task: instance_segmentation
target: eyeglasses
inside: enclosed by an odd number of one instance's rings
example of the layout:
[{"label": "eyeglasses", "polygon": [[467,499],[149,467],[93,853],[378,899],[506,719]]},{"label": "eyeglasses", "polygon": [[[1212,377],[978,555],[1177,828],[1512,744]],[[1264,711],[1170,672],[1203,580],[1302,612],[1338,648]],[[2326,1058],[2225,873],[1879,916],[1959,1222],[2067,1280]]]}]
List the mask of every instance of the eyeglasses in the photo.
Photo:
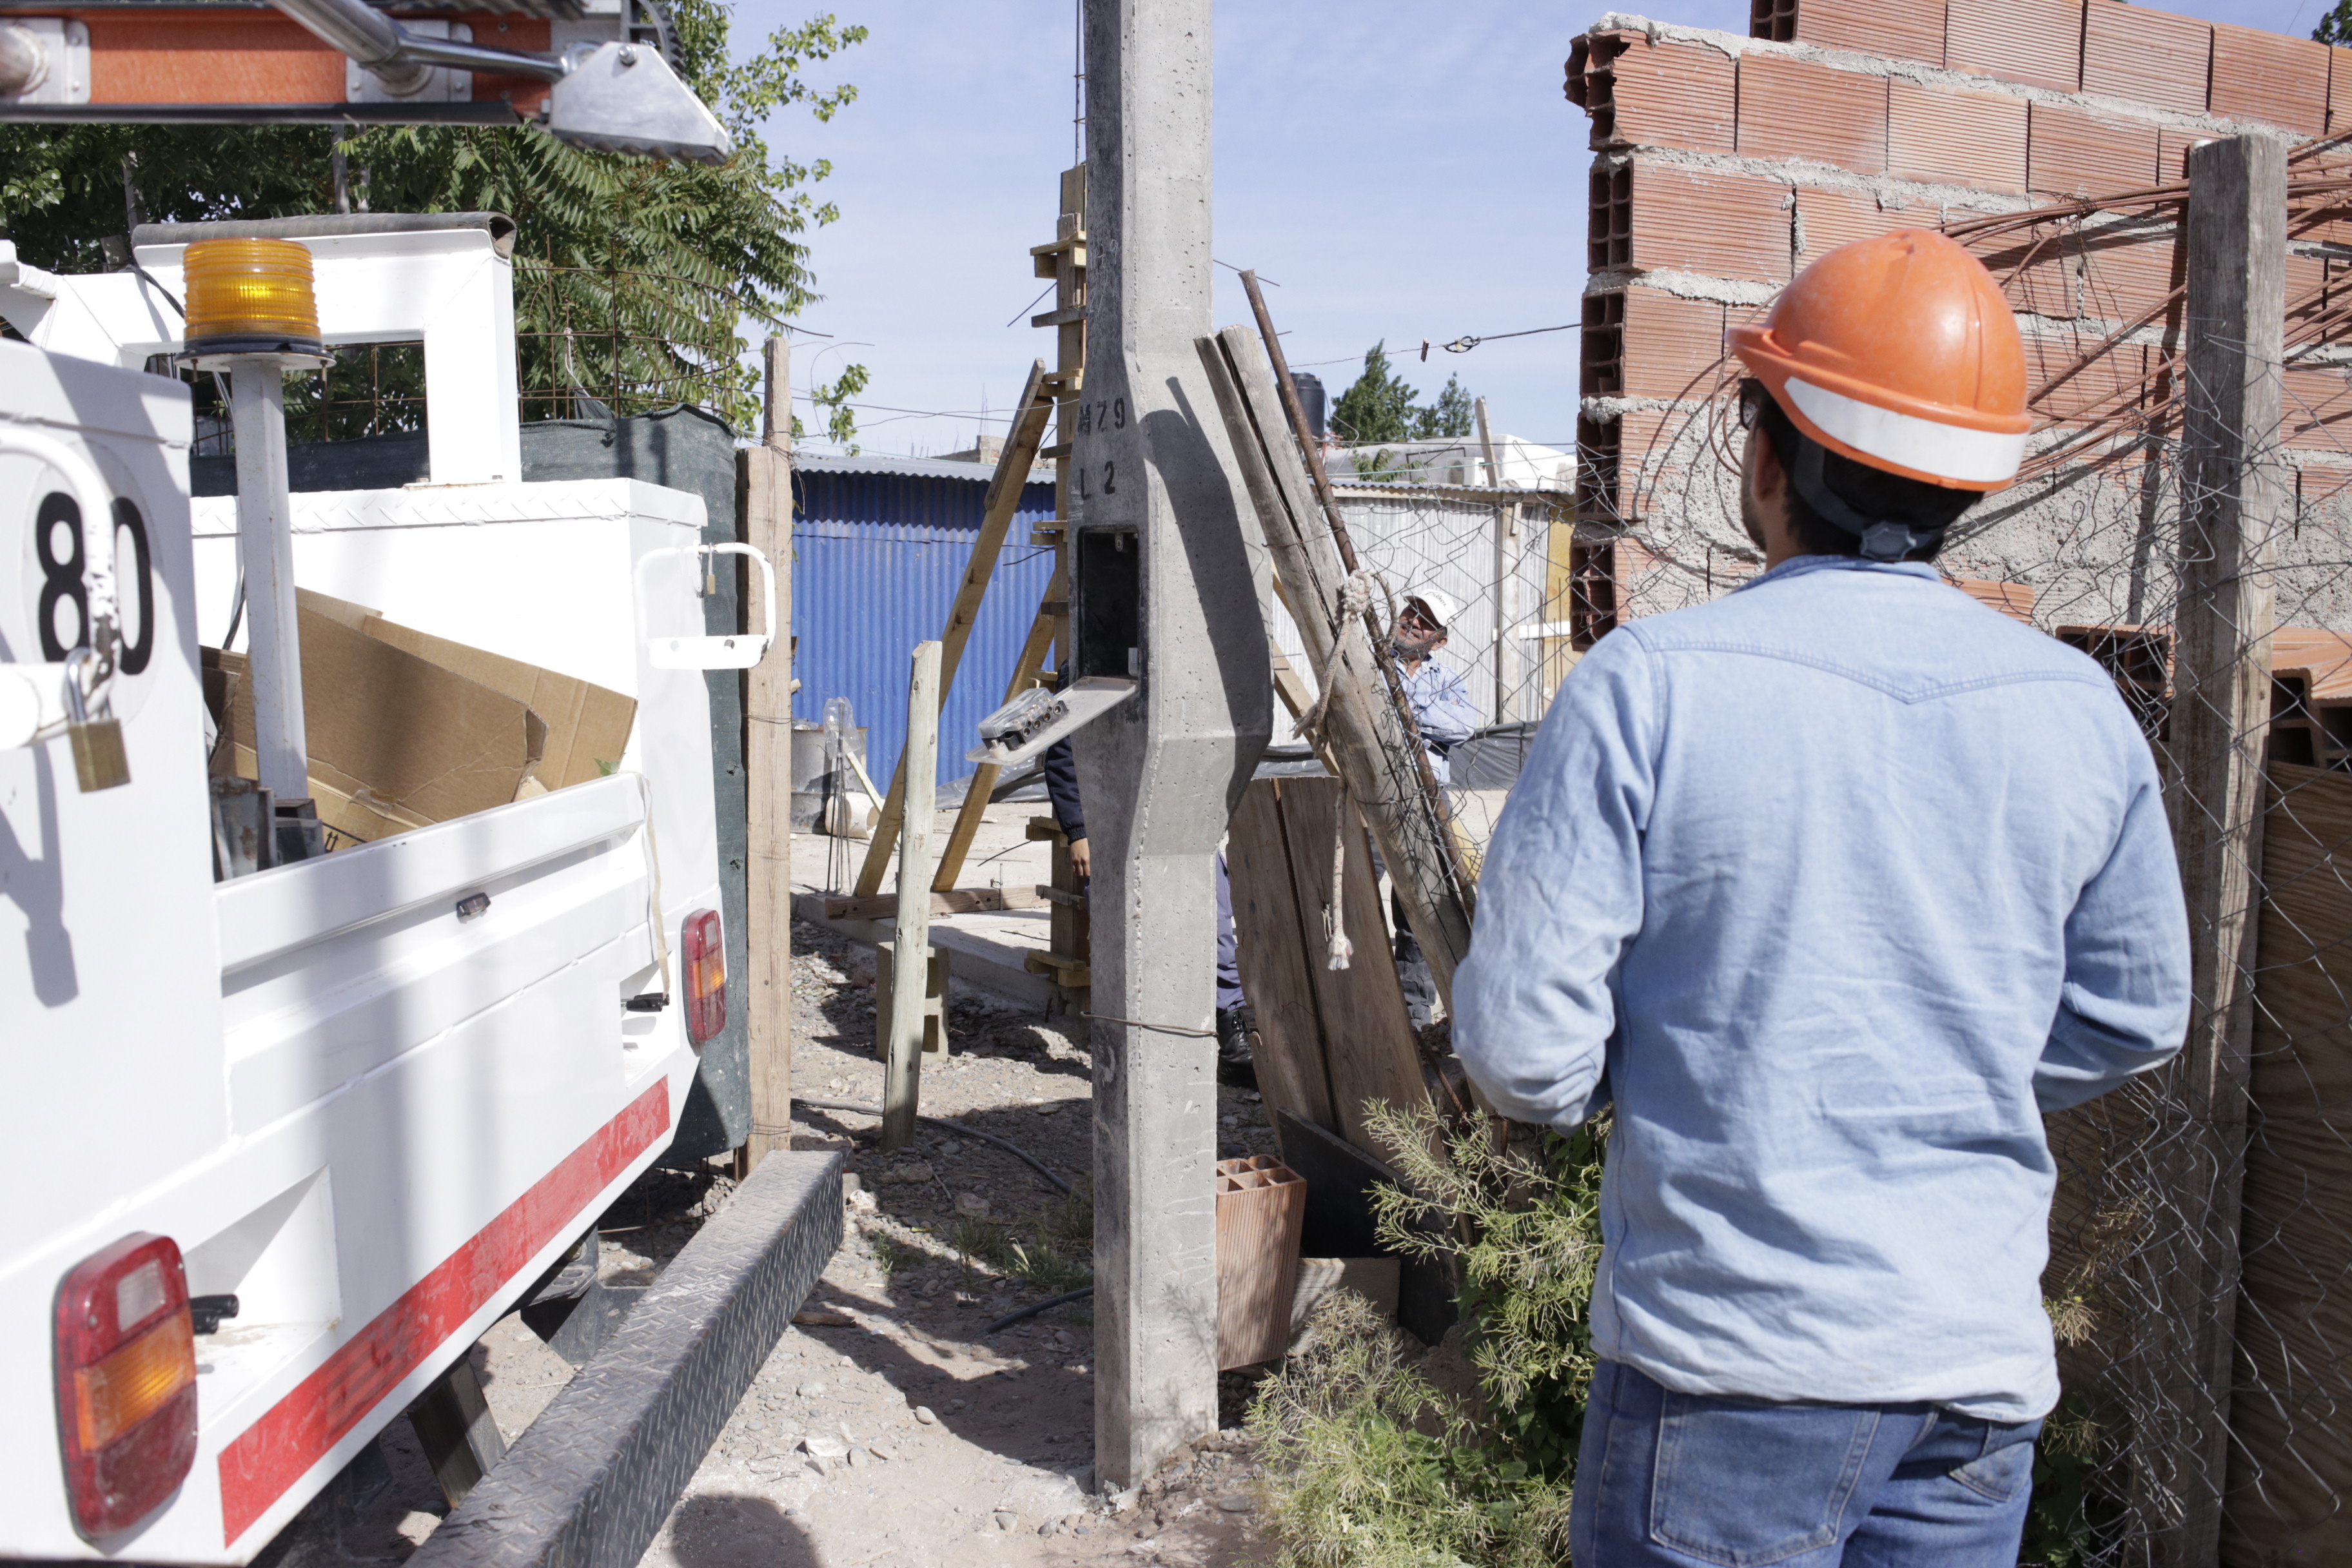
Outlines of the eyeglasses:
[{"label": "eyeglasses", "polygon": [[1759,378],[1746,377],[1738,384],[1738,420],[1742,430],[1754,430],[1761,417],[1764,403],[1770,395],[1764,384]]}]

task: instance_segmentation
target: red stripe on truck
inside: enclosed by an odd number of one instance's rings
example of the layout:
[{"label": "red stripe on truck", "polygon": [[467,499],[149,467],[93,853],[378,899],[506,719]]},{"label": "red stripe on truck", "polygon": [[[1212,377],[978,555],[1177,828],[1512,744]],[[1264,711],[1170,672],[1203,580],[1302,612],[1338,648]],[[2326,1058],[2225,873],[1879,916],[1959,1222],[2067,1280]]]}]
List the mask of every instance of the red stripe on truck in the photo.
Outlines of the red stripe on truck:
[{"label": "red stripe on truck", "polygon": [[579,1221],[582,1209],[669,1128],[668,1084],[657,1082],[362,1330],[223,1451],[219,1462],[225,1542],[233,1543],[292,1485],[351,1432],[369,1411],[530,1263],[536,1254]]}]

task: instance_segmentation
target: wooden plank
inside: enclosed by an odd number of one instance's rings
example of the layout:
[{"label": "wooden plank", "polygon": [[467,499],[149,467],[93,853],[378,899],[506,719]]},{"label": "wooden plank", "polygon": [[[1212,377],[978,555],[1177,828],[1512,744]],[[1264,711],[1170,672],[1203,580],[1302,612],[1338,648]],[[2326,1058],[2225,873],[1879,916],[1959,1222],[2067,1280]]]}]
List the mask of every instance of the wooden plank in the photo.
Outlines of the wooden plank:
[{"label": "wooden plank", "polygon": [[[930,914],[935,917],[1040,907],[1046,900],[1023,889],[992,887],[935,891],[930,898]],[[865,898],[851,896],[827,898],[824,906],[826,918],[836,920],[896,920],[898,895],[891,893]]]},{"label": "wooden plank", "polygon": [[2286,178],[2284,143],[2265,135],[2205,142],[2189,152],[2186,365],[2172,745],[2179,773],[2171,811],[2189,918],[2192,996],[2189,1038],[2172,1079],[2184,1114],[2157,1180],[2176,1205],[2158,1235],[2153,1264],[2163,1300],[2142,1327],[2157,1400],[2131,1439],[2133,1471],[2149,1503],[2178,1507],[2181,1523],[2154,1542],[2160,1568],[2202,1568],[2215,1561],[2224,1510],[2240,1267],[2240,1196],[2244,1165],[2263,810],[2263,748],[2271,709],[2270,636],[2274,620],[2273,545],[2290,514],[2290,484],[2273,452],[2280,421]]},{"label": "wooden plank", "polygon": [[[993,574],[1053,405],[1043,395],[1046,374],[1042,361],[1034,363],[987,494],[983,518],[966,572],[940,640],[941,675],[932,712],[934,721],[954,679],[988,584]],[[902,754],[855,889],[862,897],[878,892],[898,830],[907,788],[907,760]]]},{"label": "wooden plank", "polygon": [[[746,1175],[769,1151],[790,1149],[793,989],[790,944],[793,893],[791,863],[792,582],[789,353],[786,340],[775,336],[767,343],[768,404],[763,418],[768,440],[739,453],[739,509],[746,539],[772,564],[778,601],[774,618],[783,640],[744,676],[744,738],[748,819],[747,911],[749,972],[746,1000],[751,1131],[739,1163]],[[765,624],[762,576],[754,570],[743,573],[742,616],[747,629]]]},{"label": "wooden plank", "polygon": [[[926,641],[914,649],[909,691],[908,727],[901,776],[905,809],[899,832],[898,864],[902,886],[920,889],[927,885],[935,787],[940,691],[942,687],[942,647],[938,641]],[[893,976],[890,1032],[887,1037],[881,1145],[887,1152],[911,1142],[917,1127],[928,964],[899,964]],[[929,900],[919,898],[902,899],[896,913],[897,952],[903,953],[929,953]]]},{"label": "wooden plank", "polygon": [[[942,891],[952,887],[961,871],[1002,770],[993,764],[979,764],[965,794],[932,885]],[[1057,622],[1054,611],[1057,601],[1066,614],[1066,585],[1062,567],[1057,563],[1019,657],[1003,700],[1007,703],[1040,681],[1045,657],[1055,639]]]},{"label": "wooden plank", "polygon": [[1367,834],[1351,801],[1347,810],[1343,927],[1355,950],[1349,968],[1332,971],[1324,958],[1323,921],[1329,899],[1333,851],[1341,785],[1336,779],[1291,778],[1276,780],[1310,976],[1315,986],[1336,1128],[1349,1142],[1368,1152],[1381,1148],[1366,1125],[1364,1106],[1375,1099],[1402,1110],[1421,1102],[1429,1093],[1420,1068],[1419,1047],[1395,967]]},{"label": "wooden plank", "polygon": [[1325,1061],[1319,998],[1308,968],[1308,945],[1284,832],[1278,780],[1265,779],[1248,784],[1229,825],[1226,853],[1241,981],[1255,1017],[1258,1038],[1255,1059],[1257,1082],[1272,1123],[1279,1128],[1276,1109],[1332,1132],[1339,1131]]}]

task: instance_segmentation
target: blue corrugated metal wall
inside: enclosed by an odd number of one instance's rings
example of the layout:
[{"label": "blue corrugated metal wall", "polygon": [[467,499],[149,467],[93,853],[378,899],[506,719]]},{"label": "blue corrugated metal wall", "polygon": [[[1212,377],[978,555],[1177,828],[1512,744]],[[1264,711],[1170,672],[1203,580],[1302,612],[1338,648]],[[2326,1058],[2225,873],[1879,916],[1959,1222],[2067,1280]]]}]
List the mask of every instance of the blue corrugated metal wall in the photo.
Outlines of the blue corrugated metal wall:
[{"label": "blue corrugated metal wall", "polygon": [[[885,791],[905,743],[911,653],[918,642],[939,637],[970,560],[984,509],[985,482],[955,479],[802,470],[794,473],[793,630],[799,640],[794,668],[801,683],[793,706],[796,719],[821,721],[829,698],[849,697],[857,724],[869,727],[867,767]],[[1054,517],[1053,485],[1027,484],[942,714],[938,776],[942,784],[971,773],[963,754],[978,742],[977,722],[1000,704],[1052,572],[1052,552],[1029,545],[1030,526]]]}]

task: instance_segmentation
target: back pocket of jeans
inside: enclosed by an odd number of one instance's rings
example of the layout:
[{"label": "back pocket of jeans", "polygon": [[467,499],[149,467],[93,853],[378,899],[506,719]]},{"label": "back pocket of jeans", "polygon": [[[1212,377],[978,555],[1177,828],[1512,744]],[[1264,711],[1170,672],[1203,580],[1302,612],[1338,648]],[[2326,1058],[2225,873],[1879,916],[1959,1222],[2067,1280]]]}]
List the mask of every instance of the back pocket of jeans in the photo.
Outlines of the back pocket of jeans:
[{"label": "back pocket of jeans", "polygon": [[1780,1405],[1669,1392],[1664,1395],[1649,1526],[1653,1541],[1727,1568],[1762,1568],[1833,1544],[1876,1430],[1874,1411],[1824,1406]]}]

